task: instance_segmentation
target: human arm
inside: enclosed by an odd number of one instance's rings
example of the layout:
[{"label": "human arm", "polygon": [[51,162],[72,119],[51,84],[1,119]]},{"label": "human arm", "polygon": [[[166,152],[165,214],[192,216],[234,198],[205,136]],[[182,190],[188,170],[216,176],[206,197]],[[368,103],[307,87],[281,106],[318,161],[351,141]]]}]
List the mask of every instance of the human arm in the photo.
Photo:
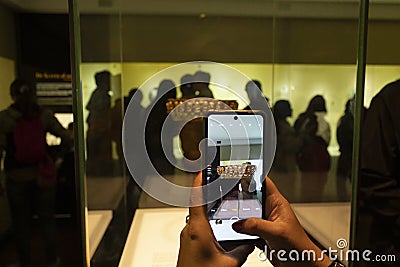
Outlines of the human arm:
[{"label": "human arm", "polygon": [[[0,174],[3,170],[3,167],[2,169],[3,163],[3,156],[4,150],[2,146],[0,144]],[[0,134],[0,138],[1,140],[1,136]]]},{"label": "human arm", "polygon": [[[8,131],[5,121],[7,121],[7,116],[5,116],[5,112],[3,111],[4,112],[0,112],[0,167],[3,166],[2,163],[3,158],[3,154],[6,149],[7,139],[7,129]],[[0,171],[2,171],[1,168],[0,169]]]},{"label": "human arm", "polygon": [[[5,151],[6,143],[6,136],[4,134],[0,133],[0,166],[2,166],[1,164],[3,157],[3,151]],[[1,172],[1,168],[0,170]]]},{"label": "human arm", "polygon": [[44,125],[45,131],[57,137],[61,138],[61,147],[60,156],[64,155],[65,153],[69,151],[73,144],[73,141],[69,133],[61,124],[51,111],[43,108],[42,113],[42,120]]}]

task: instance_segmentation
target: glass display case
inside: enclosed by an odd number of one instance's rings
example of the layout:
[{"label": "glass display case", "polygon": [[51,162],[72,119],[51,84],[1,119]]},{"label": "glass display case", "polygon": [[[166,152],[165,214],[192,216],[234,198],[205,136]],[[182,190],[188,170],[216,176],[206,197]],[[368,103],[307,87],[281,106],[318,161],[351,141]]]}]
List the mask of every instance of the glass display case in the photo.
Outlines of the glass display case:
[{"label": "glass display case", "polygon": [[[184,227],[187,208],[173,206],[156,199],[149,192],[150,184],[143,190],[131,176],[132,169],[127,168],[124,158],[122,123],[136,123],[140,129],[166,117],[166,105],[155,105],[166,79],[176,88],[169,98],[185,98],[184,76],[188,74],[192,77],[191,83],[209,83],[208,90],[215,99],[237,101],[239,109],[244,109],[252,100],[246,89],[246,81],[256,80],[274,115],[277,134],[277,150],[269,176],[288,200],[306,231],[323,248],[331,247],[347,250],[352,242],[349,231],[355,229],[358,171],[358,149],[360,130],[361,111],[384,85],[398,78],[400,60],[387,55],[397,55],[394,46],[384,45],[379,38],[391,30],[393,37],[400,26],[399,18],[381,13],[385,5],[377,2],[372,5],[372,14],[368,22],[368,1],[279,1],[235,2],[208,1],[190,5],[178,0],[172,2],[126,1],[102,1],[94,2],[70,0],[71,27],[73,27],[75,94],[74,110],[78,130],[74,135],[79,139],[77,147],[80,157],[82,196],[85,214],[87,258],[91,266],[175,266],[179,243],[179,231]],[[195,172],[183,169],[183,139],[178,131],[169,135],[171,161],[166,162],[156,156],[150,161],[166,180],[176,185],[190,187]],[[124,120],[124,114],[130,104],[136,106],[135,112],[147,112],[151,114],[145,124]],[[243,74],[248,80],[219,71],[214,64],[223,64]],[[372,56],[365,61],[366,27],[368,23],[372,32],[367,46]],[[259,260],[255,251],[246,266],[258,266]],[[200,72],[208,74],[207,82],[195,80],[195,75]],[[302,138],[310,127],[316,127],[311,138]],[[188,66],[175,71],[168,71],[183,63]],[[192,97],[201,96],[201,90],[194,89]],[[399,8],[399,4],[387,3],[387,7]],[[338,247],[338,240],[346,241],[346,246]],[[166,190],[165,195],[172,195],[176,192]],[[157,135],[157,126],[155,131],[144,136]]]},{"label": "glass display case", "polygon": [[[193,178],[200,169],[207,168],[201,161],[201,142],[205,134],[200,116],[212,109],[266,109],[276,137],[267,140],[268,152],[274,155],[268,175],[288,201],[306,232],[320,248],[337,250],[345,255],[338,260],[346,266],[368,266],[367,260],[348,260],[348,254],[372,251],[370,257],[395,267],[400,257],[399,153],[398,81],[400,70],[400,5],[397,0],[295,0],[215,1],[101,0],[36,1],[2,0],[0,4],[0,110],[8,108],[14,100],[10,95],[10,85],[15,78],[23,78],[35,83],[38,104],[53,111],[60,124],[74,133],[74,144],[64,156],[60,139],[47,133],[46,142],[59,168],[54,215],[57,226],[58,255],[53,255],[51,261],[62,266],[176,266],[180,232],[186,225]],[[242,179],[226,197],[222,193],[208,214],[215,224],[222,224],[218,216],[225,212],[236,215],[228,219],[235,220],[245,213],[260,214],[259,206],[239,206],[250,194],[247,190],[259,170],[252,158],[227,160],[230,155],[225,149],[218,150],[219,161],[210,167],[210,172],[225,179]],[[17,220],[12,218],[13,207],[10,203],[9,176],[4,168],[5,147],[12,139],[4,134],[4,124],[0,122],[0,266],[13,264],[20,260],[15,232]],[[33,211],[27,235],[20,235],[20,241],[32,240],[32,265],[42,266],[48,261],[42,241],[40,217]],[[268,266],[265,255],[256,249],[244,266]],[[240,142],[259,142],[246,138]],[[235,171],[246,173],[246,179]],[[237,149],[240,153],[253,152]]]}]

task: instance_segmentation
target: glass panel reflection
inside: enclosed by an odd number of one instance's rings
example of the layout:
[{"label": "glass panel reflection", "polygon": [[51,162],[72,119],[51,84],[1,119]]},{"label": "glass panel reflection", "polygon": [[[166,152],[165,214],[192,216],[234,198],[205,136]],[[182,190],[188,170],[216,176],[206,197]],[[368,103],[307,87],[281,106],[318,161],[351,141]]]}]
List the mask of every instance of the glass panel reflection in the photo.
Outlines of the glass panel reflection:
[{"label": "glass panel reflection", "polygon": [[[108,71],[111,75],[111,89],[107,95],[106,107],[108,111],[102,115],[102,123],[107,123],[110,116],[108,137],[101,138],[104,151],[94,157],[107,157],[94,164],[90,163],[92,154],[88,145],[87,156],[88,209],[93,210],[105,209],[113,211],[113,217],[107,232],[92,260],[92,265],[110,261],[121,251],[136,207],[140,215],[144,208],[171,207],[152,198],[136,186],[126,170],[121,150],[120,130],[123,114],[133,88],[140,88],[134,95],[142,95],[136,104],[139,113],[149,107],[168,79],[175,92],[161,101],[153,113],[147,131],[151,133],[147,142],[154,163],[167,180],[179,185],[189,186],[194,174],[172,166],[162,155],[160,148],[159,132],[167,111],[165,104],[169,97],[178,99],[198,96],[201,90],[180,86],[181,82],[200,71],[210,74],[208,95],[218,99],[237,101],[239,109],[245,109],[252,97],[252,93],[246,89],[246,82],[234,79],[227,80],[226,84],[235,93],[229,94],[212,83],[219,74],[207,65],[195,65],[188,72],[153,80],[151,87],[141,88],[144,82],[158,72],[176,64],[199,59],[225,63],[247,75],[249,79],[259,81],[258,87],[262,91],[253,91],[257,97],[266,97],[274,112],[278,133],[278,149],[270,175],[286,198],[293,204],[299,204],[297,213],[304,215],[303,203],[308,202],[314,210],[302,219],[303,223],[311,222],[311,228],[318,229],[330,237],[338,234],[320,220],[315,209],[338,210],[343,213],[346,222],[349,210],[351,180],[349,176],[351,145],[351,100],[355,92],[357,24],[357,3],[264,2],[253,5],[247,4],[242,8],[235,4],[225,11],[221,10],[221,3],[202,9],[198,7],[185,7],[174,2],[160,11],[155,15],[139,6],[134,8],[125,1],[120,1],[101,14],[87,14],[88,6],[82,3],[81,27],[82,31],[82,62],[81,66],[82,88],[86,108],[96,87],[94,76],[99,72]],[[182,140],[199,139],[196,135],[183,132],[171,134],[168,154],[182,167],[183,156],[194,158],[198,157],[198,151]],[[84,124],[88,144],[91,143],[92,125]],[[316,169],[309,166],[311,157],[317,158]],[[132,251],[132,255],[123,254],[123,262],[133,255],[141,256]],[[315,95],[320,103],[308,105]],[[191,128],[200,133],[200,129],[194,122]],[[161,212],[158,227],[163,227]],[[85,110],[85,120],[90,116],[89,110]],[[157,219],[157,213],[151,213],[152,218]],[[114,205],[108,205],[107,200],[114,201]],[[133,235],[141,235],[133,229]]]}]

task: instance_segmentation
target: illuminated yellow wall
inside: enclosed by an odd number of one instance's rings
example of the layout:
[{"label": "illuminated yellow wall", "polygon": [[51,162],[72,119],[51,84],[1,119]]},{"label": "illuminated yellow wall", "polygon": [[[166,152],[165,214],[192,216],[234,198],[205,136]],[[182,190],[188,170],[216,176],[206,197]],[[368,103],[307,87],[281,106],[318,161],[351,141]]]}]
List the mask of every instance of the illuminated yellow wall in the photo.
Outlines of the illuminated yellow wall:
[{"label": "illuminated yellow wall", "polygon": [[[356,65],[350,65],[274,64],[227,64],[238,70],[250,78],[260,80],[263,86],[263,92],[270,100],[272,104],[278,100],[285,99],[291,102],[293,110],[292,124],[299,114],[305,110],[310,99],[317,94],[323,95],[326,99],[328,112],[326,118],[331,127],[332,138],[329,151],[333,154],[339,153],[335,134],[337,122],[344,111],[346,101],[354,95],[356,83]],[[133,87],[138,87],[156,73],[177,63],[82,63],[81,68],[81,75],[85,105],[95,87],[94,76],[95,72],[108,69],[113,75],[121,75],[121,82],[122,92],[126,95]],[[370,99],[386,84],[400,78],[400,66],[367,66],[365,105],[369,106]],[[236,99],[239,103],[239,108],[243,108],[247,104],[242,100],[248,100],[244,90],[245,81],[238,76],[237,80],[231,79],[225,83],[244,99],[237,99],[236,95],[221,91],[212,86],[215,97],[219,99]],[[211,65],[202,65],[200,69],[211,73],[211,82],[213,82],[213,76],[218,75],[218,71]],[[149,89],[143,92],[144,97],[142,105],[146,107],[149,103]],[[181,73],[167,77],[179,85]],[[199,65],[193,64],[186,72],[193,73],[199,69]],[[152,87],[156,89],[161,79],[154,79]]]},{"label": "illuminated yellow wall", "polygon": [[366,67],[366,73],[365,94],[364,103],[366,107],[369,107],[370,101],[375,94],[387,84],[393,81],[400,79],[400,66],[376,65],[372,65]]},{"label": "illuminated yellow wall", "polygon": [[9,91],[10,85],[15,78],[15,62],[12,60],[1,57],[0,58],[0,68],[1,72],[0,79],[0,110],[1,110],[8,107],[12,102]]},{"label": "illuminated yellow wall", "polygon": [[0,41],[0,110],[4,109],[10,105],[12,101],[9,92],[10,85],[15,78],[15,71],[16,69],[15,64],[17,45],[16,46],[15,14],[11,9],[0,4],[0,36],[2,37],[2,41]]}]

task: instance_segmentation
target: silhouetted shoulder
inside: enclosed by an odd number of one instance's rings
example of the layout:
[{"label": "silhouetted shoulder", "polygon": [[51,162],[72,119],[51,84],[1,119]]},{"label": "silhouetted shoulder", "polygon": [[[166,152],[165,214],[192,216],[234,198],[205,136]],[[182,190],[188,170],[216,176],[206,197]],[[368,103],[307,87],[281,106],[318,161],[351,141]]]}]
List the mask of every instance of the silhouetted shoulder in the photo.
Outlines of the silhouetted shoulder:
[{"label": "silhouetted shoulder", "polygon": [[10,107],[4,110],[0,111],[0,133],[7,133],[12,131],[16,124],[16,121],[22,116],[20,112],[10,106]]},{"label": "silhouetted shoulder", "polygon": [[371,101],[370,107],[365,115],[370,118],[381,114],[382,117],[386,116],[390,117],[391,122],[398,130],[400,127],[399,121],[400,115],[400,104],[399,106],[400,98],[400,80],[397,80],[386,85],[382,88],[380,92],[375,95]]},{"label": "silhouetted shoulder", "polygon": [[[373,105],[373,102],[377,99],[384,98],[382,99],[393,100],[397,100],[397,99],[400,95],[400,78],[399,80],[389,83],[382,88],[373,98],[371,102],[371,105]],[[394,99],[391,98],[394,97]]]}]

